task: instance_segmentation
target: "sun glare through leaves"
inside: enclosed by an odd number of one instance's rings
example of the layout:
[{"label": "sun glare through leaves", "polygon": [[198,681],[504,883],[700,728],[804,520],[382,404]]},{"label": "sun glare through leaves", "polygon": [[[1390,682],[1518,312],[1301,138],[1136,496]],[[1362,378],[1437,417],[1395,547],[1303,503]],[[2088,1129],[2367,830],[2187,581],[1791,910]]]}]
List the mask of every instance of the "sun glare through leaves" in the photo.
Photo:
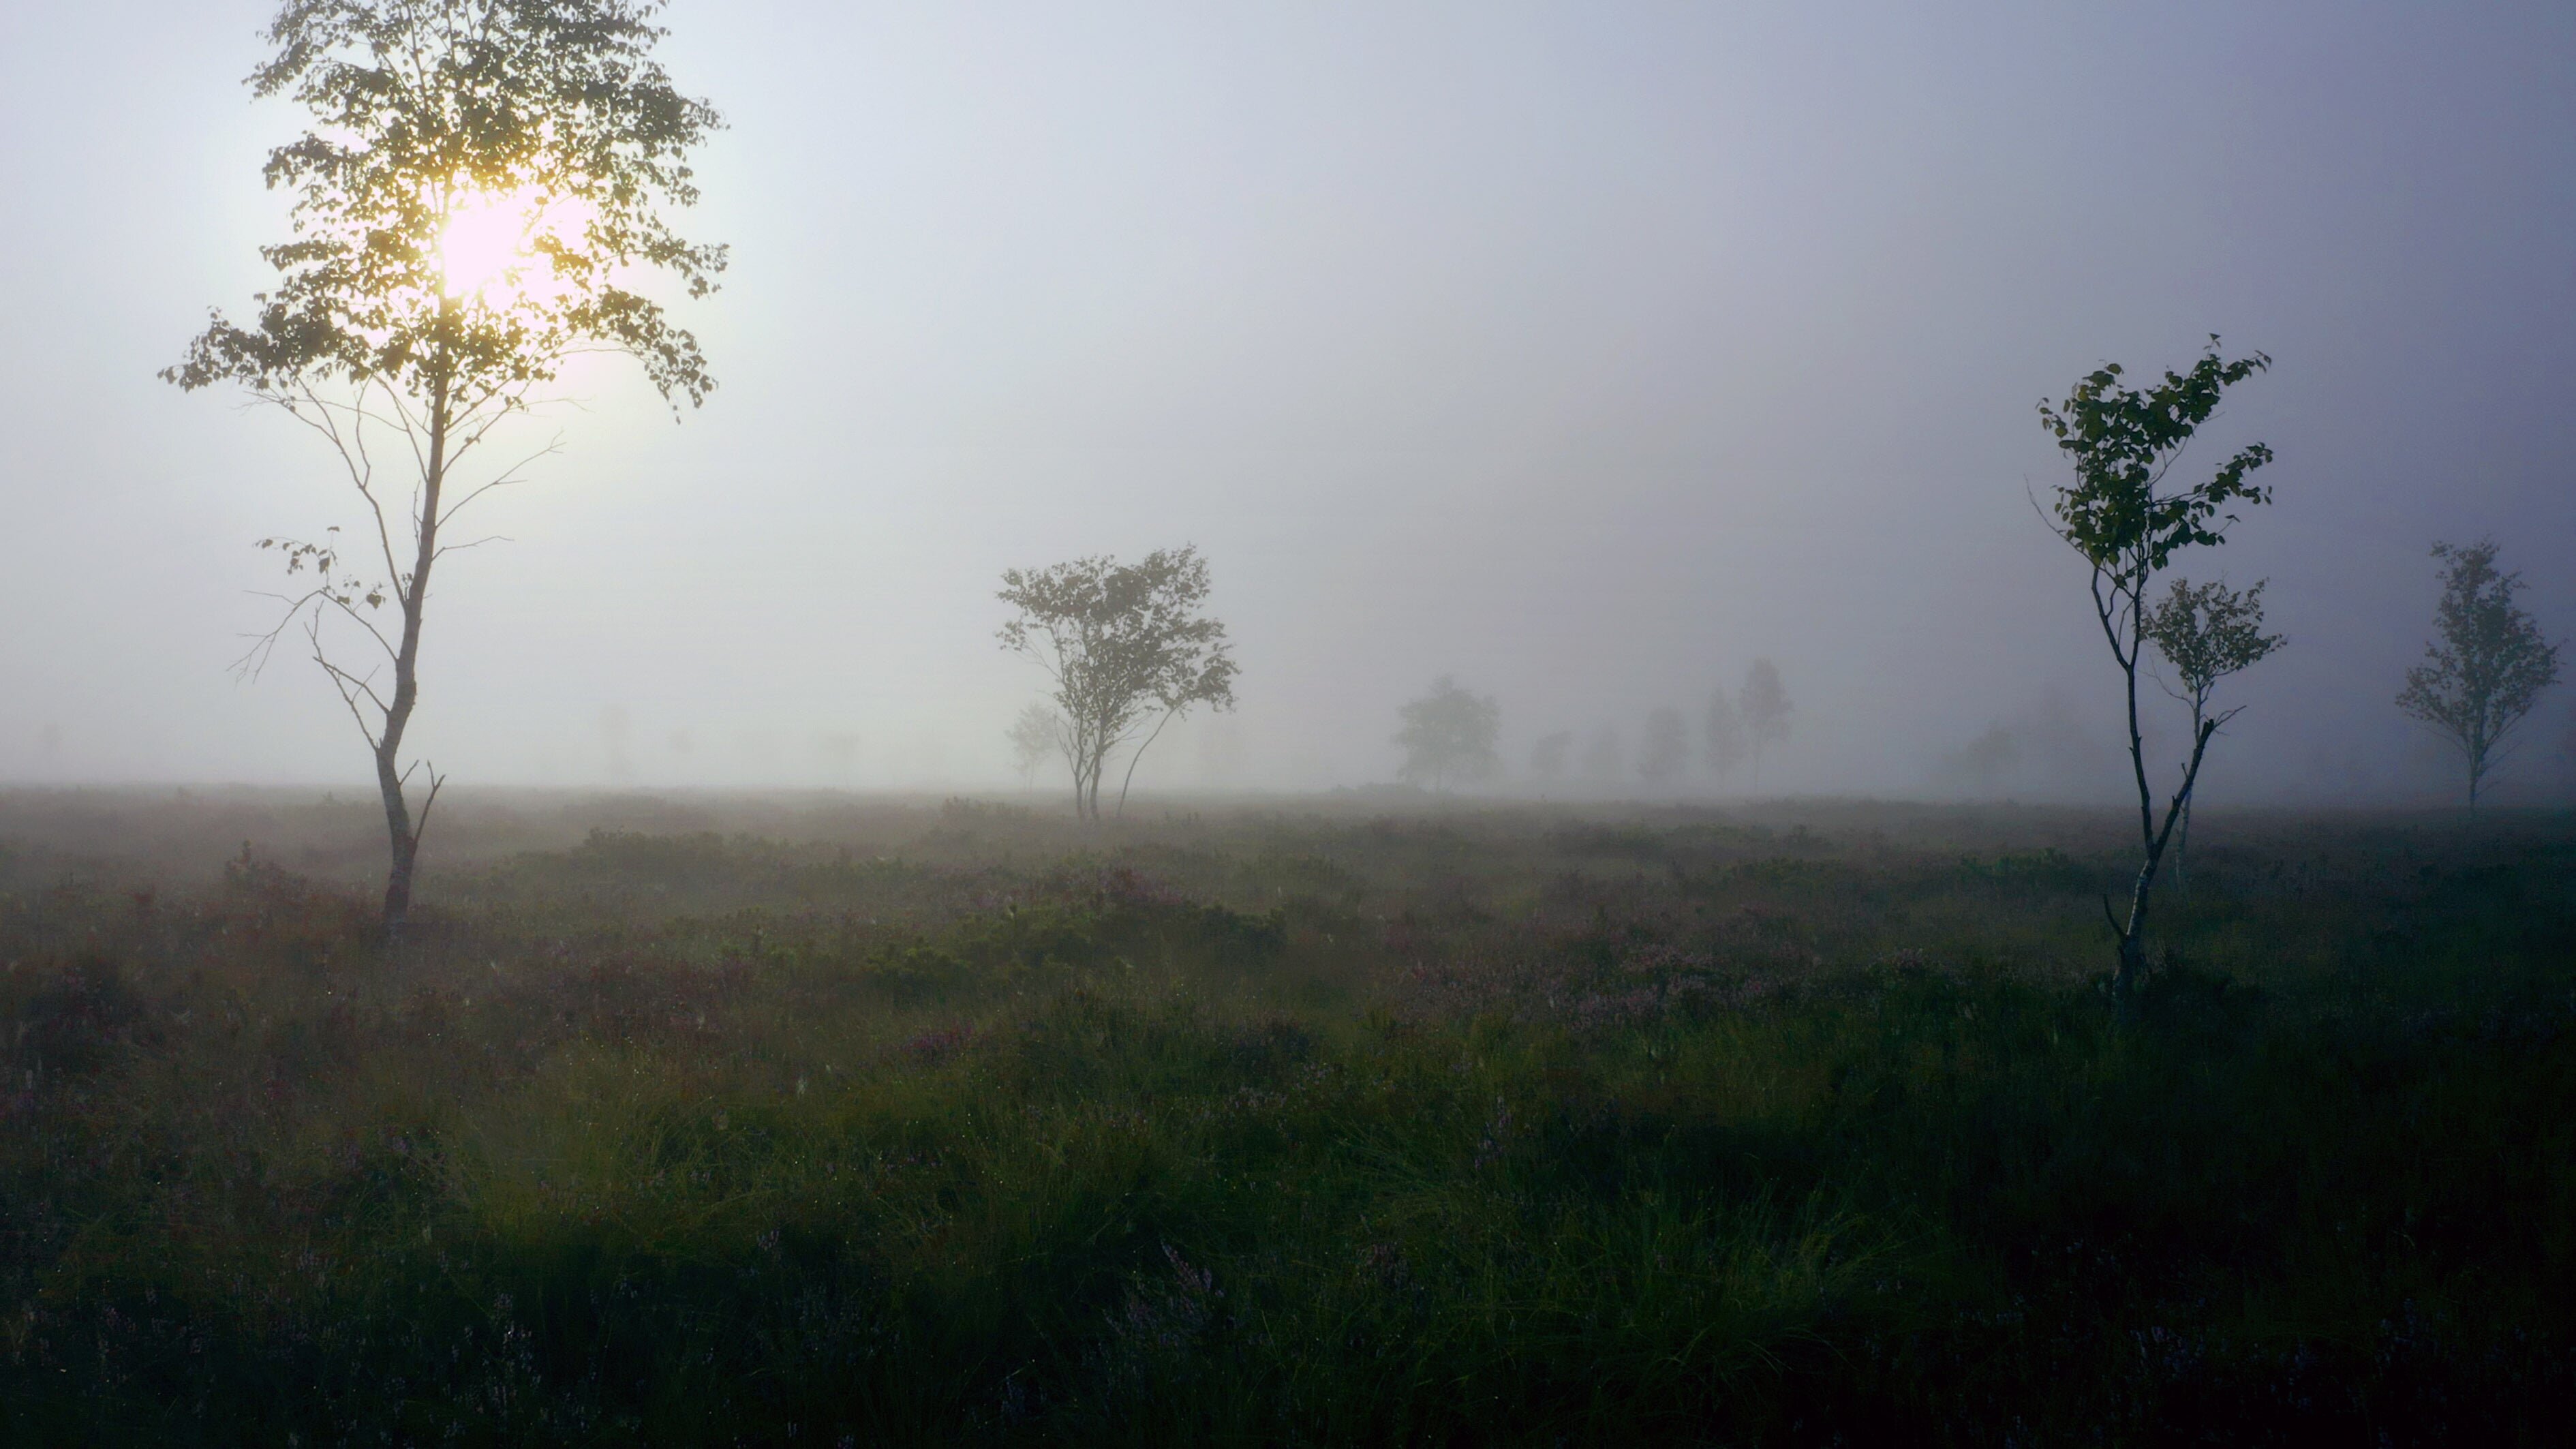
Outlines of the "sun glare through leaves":
[{"label": "sun glare through leaves", "polygon": [[581,202],[530,186],[506,191],[467,189],[453,201],[438,235],[438,259],[443,295],[454,300],[475,299],[490,307],[504,309],[521,299],[545,301],[570,288],[557,274],[552,254],[577,244],[589,219]]}]

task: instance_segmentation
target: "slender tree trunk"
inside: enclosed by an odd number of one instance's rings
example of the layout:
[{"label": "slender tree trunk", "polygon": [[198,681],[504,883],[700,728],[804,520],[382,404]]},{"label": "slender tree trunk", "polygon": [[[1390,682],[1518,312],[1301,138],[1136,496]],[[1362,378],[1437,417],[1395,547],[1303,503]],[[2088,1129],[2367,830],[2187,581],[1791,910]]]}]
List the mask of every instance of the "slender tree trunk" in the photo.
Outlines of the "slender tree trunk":
[{"label": "slender tree trunk", "polygon": [[1088,746],[1075,725],[1067,723],[1068,735],[1064,744],[1064,751],[1072,784],[1072,791],[1077,820],[1084,818],[1084,785]]},{"label": "slender tree trunk", "polygon": [[2138,798],[2145,859],[2133,883],[2131,903],[2125,924],[2118,925],[2117,961],[2112,986],[2114,998],[2123,1011],[2143,974],[2144,960],[2143,938],[2153,881],[2158,866],[2151,789],[2145,768],[2137,698],[2137,644],[2133,638],[2128,654],[2118,656],[2124,671],[2126,719],[2134,783]]},{"label": "slender tree trunk", "polygon": [[[2188,844],[2195,801],[2194,794],[2187,793],[2183,798],[2180,828],[2174,847],[2174,879],[2177,890],[2187,893],[2189,889],[2187,869]],[[2193,710],[2193,733],[2197,740],[2206,716],[2205,704],[2195,698]]]},{"label": "slender tree trunk", "polygon": [[2161,829],[2154,828],[2151,796],[2141,815],[2149,826],[2145,842],[2145,857],[2134,883],[2130,911],[2125,925],[2119,925],[2118,963],[2113,982],[2113,995],[2123,1015],[2142,982],[2145,962],[2144,935],[2153,884],[2163,854],[2189,804],[2208,744],[2218,724],[2207,720],[2199,726],[2182,785],[2168,804]]},{"label": "slender tree trunk", "polygon": [[405,794],[400,750],[417,701],[417,665],[426,595],[437,550],[437,533],[451,409],[450,385],[443,365],[433,381],[429,426],[429,445],[416,532],[417,553],[408,586],[400,591],[403,627],[395,664],[393,690],[375,752],[376,772],[386,814],[391,858],[383,906],[383,929],[388,940],[397,939],[408,919],[419,837]]},{"label": "slender tree trunk", "polygon": [[2187,894],[2189,890],[2187,867],[2188,842],[2194,810],[2194,803],[2187,799],[2184,804],[2180,827],[2175,846],[2175,882],[2177,889]]},{"label": "slender tree trunk", "polygon": [[2113,916],[2111,923],[2117,937],[2117,960],[2112,986],[2115,1008],[2124,1018],[2145,974],[2144,936],[2154,882],[2163,855],[2189,803],[2206,748],[2219,722],[2196,719],[2193,748],[2181,787],[2170,800],[2160,829],[2144,759],[2142,731],[2139,724],[2137,674],[2144,643],[2138,621],[2139,604],[2132,598],[2127,611],[2127,638],[2123,640],[2121,614],[2102,598],[2097,576],[2096,593],[2097,613],[2124,675],[2129,747],[2138,799],[2144,860],[2133,883],[2130,907],[2125,923]]},{"label": "slender tree trunk", "polygon": [[1165,713],[1145,742],[1139,745],[1132,755],[1123,779],[1116,809],[1118,818],[1123,819],[1123,811],[1134,772],[1143,752],[1157,739],[1174,714],[1173,710],[1167,709]]}]

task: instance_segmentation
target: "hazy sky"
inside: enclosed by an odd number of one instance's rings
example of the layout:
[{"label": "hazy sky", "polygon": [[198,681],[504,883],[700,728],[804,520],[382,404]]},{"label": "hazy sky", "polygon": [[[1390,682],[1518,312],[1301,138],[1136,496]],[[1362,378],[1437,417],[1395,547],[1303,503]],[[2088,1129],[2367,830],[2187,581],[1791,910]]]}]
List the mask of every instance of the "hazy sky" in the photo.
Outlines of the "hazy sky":
[{"label": "hazy sky", "polygon": [[[1769,785],[1905,795],[1949,789],[1935,763],[1992,723],[2113,741],[2115,685],[2072,558],[2026,501],[2063,475],[2032,407],[2102,360],[2181,366],[2211,331],[2278,364],[2232,396],[2211,445],[2268,440],[2279,501],[2187,573],[2263,577],[2291,648],[2232,688],[2249,710],[2219,747],[2211,796],[2414,798],[2445,780],[2439,755],[2389,704],[2423,641],[2435,587],[2428,543],[2493,533],[2554,637],[2576,625],[2576,5],[2298,4],[881,5],[679,0],[663,60],[732,125],[699,159],[706,199],[685,230],[734,246],[724,291],[688,309],[723,388],[676,428],[632,367],[585,371],[559,456],[489,520],[515,541],[442,566],[414,736],[441,767],[472,783],[967,786],[1009,777],[1002,732],[1039,680],[992,643],[1001,568],[1195,541],[1243,663],[1240,714],[1157,745],[1138,783],[1313,786],[1391,778],[1395,707],[1444,671],[1500,698],[1513,766],[1541,732],[1638,724],[1776,657],[1800,714]],[[0,781],[367,781],[363,749],[314,668],[286,655],[255,685],[226,675],[276,576],[252,541],[353,518],[331,460],[285,418],[155,381],[215,303],[242,310],[283,216],[257,169],[301,113],[247,96],[266,0],[0,2],[0,483],[11,545],[0,569]],[[2513,778],[2562,792],[2570,691],[2559,691]]]}]

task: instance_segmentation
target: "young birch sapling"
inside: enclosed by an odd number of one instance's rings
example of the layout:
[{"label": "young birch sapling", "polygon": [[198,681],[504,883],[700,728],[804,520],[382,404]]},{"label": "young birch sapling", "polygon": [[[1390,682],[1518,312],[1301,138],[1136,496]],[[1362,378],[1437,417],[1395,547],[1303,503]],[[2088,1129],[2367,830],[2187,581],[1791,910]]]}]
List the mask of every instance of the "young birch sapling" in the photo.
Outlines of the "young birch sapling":
[{"label": "young birch sapling", "polygon": [[[2169,683],[2166,691],[2190,706],[2192,739],[2201,740],[2205,728],[2212,734],[2244,709],[2243,705],[2213,713],[2210,700],[2219,681],[2252,666],[2286,644],[2285,636],[2264,633],[2263,580],[2242,591],[2231,591],[2220,582],[2196,586],[2179,577],[2145,620],[2145,634],[2175,671],[2179,688]],[[2181,824],[2174,844],[2174,872],[2177,885],[2187,885],[2187,854],[2197,782],[2183,793]]]},{"label": "young birch sapling", "polygon": [[2214,414],[2226,389],[2271,365],[2260,352],[2232,360],[2222,358],[2214,334],[2206,353],[2187,373],[2166,372],[2160,382],[2143,390],[2125,387],[2120,366],[2109,364],[2082,378],[2064,401],[2039,404],[2040,420],[2074,467],[2075,483],[2054,488],[2052,530],[2090,566],[2090,594],[2100,628],[2123,679],[2129,752],[2138,804],[2143,858],[2135,877],[2125,921],[2103,903],[2118,945],[2112,992],[2124,1009],[2144,975],[2144,934],[2153,885],[2218,723],[2205,717],[2196,725],[2182,779],[2159,820],[2144,755],[2138,703],[2151,586],[2177,552],[2189,547],[2218,545],[2237,518],[2231,507],[2267,503],[2270,491],[2247,480],[2273,457],[2267,446],[2253,442],[2234,454],[2204,482],[2168,488],[2169,473],[2198,428]]},{"label": "young birch sapling", "polygon": [[2442,561],[2443,592],[2436,611],[2437,639],[2427,645],[2427,663],[2412,668],[2396,704],[2409,716],[2433,728],[2460,751],[2466,768],[2468,808],[2474,816],[2487,775],[2509,754],[2509,738],[2560,674],[2558,646],[2547,641],[2533,617],[2514,602],[2522,583],[2519,572],[2502,573],[2494,566],[2498,547],[2491,539],[2465,546],[2434,544],[2431,555]]},{"label": "young birch sapling", "polygon": [[1043,703],[1033,702],[1026,706],[1005,734],[1013,749],[1015,765],[1022,777],[1024,790],[1032,790],[1036,770],[1050,755],[1069,754],[1070,736],[1063,726],[1063,719]]}]

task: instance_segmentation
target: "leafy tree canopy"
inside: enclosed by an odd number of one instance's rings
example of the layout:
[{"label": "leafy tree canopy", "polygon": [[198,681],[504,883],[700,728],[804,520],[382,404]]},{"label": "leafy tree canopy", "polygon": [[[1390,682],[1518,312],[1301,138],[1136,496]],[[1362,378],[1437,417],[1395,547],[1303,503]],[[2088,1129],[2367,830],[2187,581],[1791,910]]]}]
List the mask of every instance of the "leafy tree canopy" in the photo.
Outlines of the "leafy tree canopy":
[{"label": "leafy tree canopy", "polygon": [[2232,591],[2220,582],[2196,585],[2178,577],[2164,598],[2147,614],[2143,632],[2178,673],[2186,701],[2205,702],[2218,680],[2252,666],[2285,644],[2285,636],[2265,633],[2262,596],[2266,583],[2259,581],[2242,591]]},{"label": "leafy tree canopy", "polygon": [[2126,388],[2122,366],[2110,363],[2081,379],[2064,401],[2039,405],[2043,425],[2072,460],[2077,481],[2055,489],[2054,509],[2060,534],[2097,568],[2127,589],[2140,590],[2180,547],[2223,542],[2224,526],[2237,521],[2230,504],[2268,502],[2269,491],[2248,481],[2250,473],[2273,460],[2268,446],[2254,443],[2234,454],[2208,481],[2171,493],[2163,488],[2169,470],[2196,430],[2214,414],[2226,388],[2271,365],[2262,352],[2232,360],[2221,359],[2215,334],[2204,356],[2186,373],[2165,372],[2161,382],[2145,390]]},{"label": "leafy tree canopy", "polygon": [[639,269],[659,269],[702,297],[725,266],[725,250],[678,237],[661,213],[698,199],[684,155],[722,122],[708,104],[681,95],[647,53],[664,32],[649,23],[659,0],[292,0],[267,31],[277,53],[250,78],[260,97],[288,95],[312,113],[313,127],[269,154],[267,184],[294,192],[292,239],[262,249],[281,277],[246,327],[217,314],[168,378],[191,389],[229,380],[272,395],[324,378],[382,382],[416,397],[451,391],[461,404],[516,403],[528,386],[549,381],[572,351],[604,345],[634,354],[661,393],[699,404],[714,385],[695,339],[629,283]]},{"label": "leafy tree canopy", "polygon": [[1491,777],[1499,767],[1496,745],[1499,727],[1499,706],[1493,698],[1476,694],[1445,674],[1439,677],[1426,695],[1400,707],[1401,727],[1392,741],[1406,752],[1398,777],[1410,782],[1428,783],[1438,790],[1453,780],[1472,781]]}]

